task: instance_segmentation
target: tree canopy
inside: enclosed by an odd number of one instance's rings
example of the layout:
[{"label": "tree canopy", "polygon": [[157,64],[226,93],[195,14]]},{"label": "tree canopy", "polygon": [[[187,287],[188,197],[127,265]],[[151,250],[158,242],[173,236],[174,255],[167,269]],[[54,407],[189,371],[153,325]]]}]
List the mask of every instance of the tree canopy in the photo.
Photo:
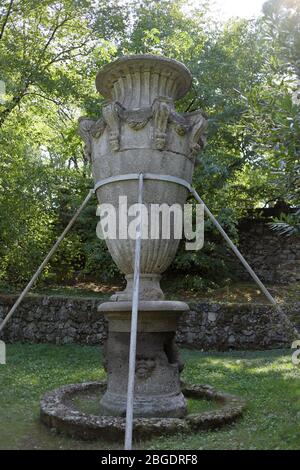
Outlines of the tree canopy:
[{"label": "tree canopy", "polygon": [[[177,105],[180,111],[202,108],[209,118],[208,142],[202,154],[198,156],[194,182],[201,195],[233,237],[237,236],[236,225],[249,209],[273,205],[282,200],[293,207],[299,206],[300,135],[300,5],[298,0],[268,0],[263,7],[262,15],[255,19],[234,19],[218,24],[210,12],[209,1],[198,2],[198,6],[187,9],[184,0],[59,0],[3,0],[0,7],[0,79],[5,86],[5,92],[0,97],[0,278],[3,282],[20,283],[29,278],[92,184],[90,168],[83,151],[83,145],[77,133],[77,123],[79,115],[100,116],[102,97],[95,92],[94,81],[97,71],[106,63],[124,54],[146,53],[161,54],[183,61],[191,71],[194,78],[192,89]],[[95,235],[96,218],[94,204],[91,204],[64,243],[44,275],[45,279],[72,278],[79,270],[82,275],[110,278],[118,273],[103,244]],[[178,253],[174,266],[180,270],[193,270],[215,282],[226,270],[222,245],[208,222],[206,226],[209,236],[204,250],[198,253]]]}]

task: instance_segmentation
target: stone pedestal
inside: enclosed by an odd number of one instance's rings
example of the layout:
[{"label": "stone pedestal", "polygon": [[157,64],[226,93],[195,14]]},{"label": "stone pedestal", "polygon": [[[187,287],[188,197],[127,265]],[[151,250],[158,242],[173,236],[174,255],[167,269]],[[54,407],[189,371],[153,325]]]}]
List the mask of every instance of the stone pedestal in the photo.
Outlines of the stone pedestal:
[{"label": "stone pedestal", "polygon": [[[180,387],[180,373],[183,367],[174,340],[178,320],[181,314],[190,309],[184,302],[162,301],[140,301],[139,311],[134,402],[134,417],[183,417],[186,413],[186,403]],[[101,401],[102,412],[108,415],[125,416],[126,410],[131,316],[131,302],[107,302],[99,306],[99,312],[103,313],[109,324],[109,334],[105,349],[106,365],[108,376],[108,383],[107,390]]]},{"label": "stone pedestal", "polygon": [[[188,194],[187,186],[173,182],[179,178],[191,184],[196,156],[205,144],[207,122],[200,109],[189,113],[178,113],[173,103],[186,94],[192,83],[191,74],[182,63],[155,55],[135,55],[123,57],[104,67],[97,75],[96,87],[105,99],[99,119],[95,120],[86,117],[80,118],[79,131],[85,142],[85,155],[91,162],[93,177],[96,184],[106,179],[106,183],[98,186],[96,192],[99,203],[112,205],[115,210],[117,233],[105,239],[109,252],[120,270],[125,274],[127,285],[125,291],[116,293],[112,298],[115,302],[102,304],[99,309],[110,323],[106,351],[106,363],[108,374],[108,388],[101,402],[103,412],[109,415],[125,416],[127,393],[130,333],[135,257],[135,240],[129,235],[127,217],[129,224],[132,219],[127,210],[138,202],[138,180],[131,177],[142,173],[156,175],[156,178],[144,178],[142,199],[144,208],[149,216],[154,205],[171,210],[175,205],[183,210]],[[186,412],[185,401],[180,389],[179,375],[181,367],[174,340],[178,319],[181,313],[188,310],[188,306],[181,302],[166,302],[159,283],[161,274],[169,267],[175,256],[180,241],[173,225],[166,237],[159,217],[143,217],[140,263],[139,315],[134,403],[134,415],[144,417],[183,417]]]}]

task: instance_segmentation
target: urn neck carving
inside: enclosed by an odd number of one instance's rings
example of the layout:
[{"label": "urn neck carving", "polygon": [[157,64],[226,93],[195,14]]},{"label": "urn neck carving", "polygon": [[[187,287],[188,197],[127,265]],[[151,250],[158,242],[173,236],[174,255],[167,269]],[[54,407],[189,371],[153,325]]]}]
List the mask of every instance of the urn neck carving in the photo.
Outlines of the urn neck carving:
[{"label": "urn neck carving", "polygon": [[[125,56],[106,66],[98,73],[96,81],[97,88],[107,100],[104,104],[102,110],[102,118],[97,121],[87,118],[81,118],[79,132],[85,142],[85,156],[93,162],[93,148],[102,136],[109,148],[105,151],[114,153],[126,149],[135,148],[135,141],[144,142],[144,148],[149,148],[160,151],[166,150],[181,154],[193,161],[195,156],[202,148],[205,142],[206,121],[201,112],[197,111],[190,113],[179,113],[175,111],[174,101],[185,94],[191,86],[191,75],[184,65],[177,61],[158,56],[146,55],[138,55],[134,56]],[[135,132],[144,132],[143,137],[139,140]]]},{"label": "urn neck carving", "polygon": [[169,100],[176,100],[185,95],[191,85],[191,77],[190,73],[184,65],[177,61],[158,56],[150,55],[134,55],[132,56],[125,56],[106,66],[98,73],[96,81],[97,90],[108,100],[119,102],[121,105],[128,109],[137,109],[151,106],[157,97]]}]

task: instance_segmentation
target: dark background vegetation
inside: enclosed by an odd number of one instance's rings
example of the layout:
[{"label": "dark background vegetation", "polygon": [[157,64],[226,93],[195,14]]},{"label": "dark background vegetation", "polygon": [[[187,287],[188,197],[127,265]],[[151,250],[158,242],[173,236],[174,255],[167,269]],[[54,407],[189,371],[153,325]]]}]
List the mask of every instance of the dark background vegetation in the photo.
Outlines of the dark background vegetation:
[{"label": "dark background vegetation", "polygon": [[[299,206],[300,134],[300,4],[298,0],[270,0],[264,4],[262,14],[256,19],[236,19],[220,24],[211,15],[208,2],[199,2],[198,7],[188,11],[183,0],[154,1],[82,0],[2,0],[0,8],[0,79],[6,83],[6,94],[0,105],[0,283],[4,286],[20,286],[29,279],[92,185],[91,172],[83,152],[83,144],[77,133],[77,123],[79,115],[100,116],[102,99],[95,91],[94,82],[97,71],[105,64],[124,54],[146,53],[161,54],[183,61],[194,75],[193,88],[178,105],[178,111],[201,109],[209,116],[208,143],[203,153],[197,157],[194,184],[206,203],[217,216],[233,239],[238,241],[237,225],[251,208],[271,207],[283,201],[291,207]],[[119,274],[103,243],[95,237],[96,207],[92,201],[43,274],[42,283],[72,282],[87,279],[97,282],[109,282]],[[179,273],[187,285],[201,287],[222,284],[232,277],[230,260],[223,242],[207,221],[205,248],[198,253],[180,250],[172,266],[172,273]],[[300,230],[298,213],[278,219],[293,231]]]}]

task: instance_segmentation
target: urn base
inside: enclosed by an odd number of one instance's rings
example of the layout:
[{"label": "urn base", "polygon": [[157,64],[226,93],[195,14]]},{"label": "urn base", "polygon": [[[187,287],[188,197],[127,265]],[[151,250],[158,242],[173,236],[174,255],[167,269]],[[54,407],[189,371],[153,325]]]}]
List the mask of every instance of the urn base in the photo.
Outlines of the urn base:
[{"label": "urn base", "polygon": [[[161,274],[140,274],[140,282],[139,295],[140,299],[145,300],[164,300],[164,294],[160,286]],[[133,275],[127,275],[125,276],[127,283],[126,287],[123,291],[117,292],[111,296],[111,301],[131,301],[133,293]]]},{"label": "urn base", "polygon": [[[181,314],[189,310],[188,306],[182,302],[158,301],[141,301],[139,307],[134,400],[134,417],[184,417],[186,413],[186,403],[180,387],[180,373],[183,367],[174,339],[178,320]],[[100,305],[99,310],[108,321],[109,327],[108,337],[105,347],[105,366],[107,370],[108,378],[107,389],[101,401],[101,409],[104,414],[115,416],[125,416],[126,412],[131,315],[131,302],[109,302]]]},{"label": "urn base", "polygon": [[[134,417],[150,417],[163,418],[168,417],[177,418],[181,418],[185,417],[187,412],[186,405],[186,401],[184,395],[180,392],[179,394],[159,397],[149,397],[148,399],[144,397],[136,397],[134,401]],[[106,392],[101,401],[101,415],[125,417],[126,415],[126,397],[124,394],[120,395]]]}]

